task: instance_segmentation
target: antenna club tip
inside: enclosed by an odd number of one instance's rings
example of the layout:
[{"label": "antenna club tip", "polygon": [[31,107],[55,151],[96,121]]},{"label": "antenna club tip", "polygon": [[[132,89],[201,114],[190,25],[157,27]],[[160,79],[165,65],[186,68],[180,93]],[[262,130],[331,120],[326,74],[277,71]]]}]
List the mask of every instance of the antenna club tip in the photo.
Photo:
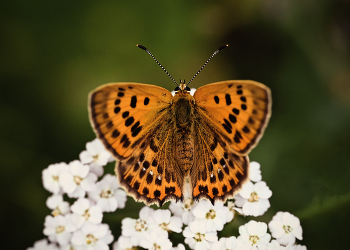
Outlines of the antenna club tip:
[{"label": "antenna club tip", "polygon": [[138,44],[136,46],[144,50],[147,50],[147,48],[142,45]]},{"label": "antenna club tip", "polygon": [[218,52],[219,51],[228,47],[230,45],[226,44],[218,48]]}]

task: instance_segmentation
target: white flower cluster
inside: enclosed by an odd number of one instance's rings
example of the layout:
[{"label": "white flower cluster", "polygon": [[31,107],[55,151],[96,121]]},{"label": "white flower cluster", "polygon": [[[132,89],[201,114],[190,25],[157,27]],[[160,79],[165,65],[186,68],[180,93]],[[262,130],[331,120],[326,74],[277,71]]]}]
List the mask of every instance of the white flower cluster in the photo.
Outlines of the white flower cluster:
[{"label": "white flower cluster", "polygon": [[[268,224],[252,220],[239,227],[239,236],[235,236],[218,238],[217,232],[223,230],[225,225],[233,221],[234,217],[239,215],[256,217],[264,214],[270,206],[269,200],[273,193],[262,179],[259,162],[250,162],[250,179],[233,199],[223,203],[217,200],[213,206],[208,200],[193,201],[191,194],[185,194],[183,202],[171,202],[168,209],[161,209],[155,210],[145,205],[140,211],[138,219],[126,218],[122,219],[122,232],[117,241],[112,244],[113,250],[123,250],[140,248],[162,250],[185,250],[185,246],[181,243],[174,247],[168,236],[173,233],[182,233],[184,241],[191,249],[217,250],[306,250],[305,246],[295,244],[296,239],[302,240],[302,230],[299,219],[288,212],[278,212]],[[53,249],[80,250],[108,249],[114,238],[107,224],[102,223],[104,212],[112,212],[125,207],[126,193],[119,186],[116,177],[109,174],[103,175],[105,165],[113,160],[100,141],[96,139],[86,144],[86,150],[80,154],[80,161],[76,160],[68,164],[62,163],[51,165],[43,171],[43,186],[53,194],[46,203],[53,213],[45,218],[44,233],[48,238],[36,242],[29,250]],[[65,193],[68,197],[77,199],[72,205],[63,199]]]},{"label": "white flower cluster", "polygon": [[[63,163],[54,164],[43,170],[42,175],[44,188],[53,194],[47,200],[46,205],[52,210],[51,215],[46,216],[45,220],[43,233],[47,236],[51,244],[46,239],[36,242],[33,248],[27,249],[78,249],[109,249],[108,245],[112,243],[114,239],[108,225],[102,223],[103,212],[113,212],[120,208],[124,208],[127,196],[124,190],[120,189],[117,179],[113,176],[109,174],[104,175],[99,181],[98,178],[102,176],[104,171],[103,167],[109,162],[114,161],[113,157],[105,149],[100,140],[96,139],[86,144],[86,150],[80,154],[80,160],[71,161],[69,164]],[[75,199],[72,205],[68,202],[64,200],[64,195]]]}]

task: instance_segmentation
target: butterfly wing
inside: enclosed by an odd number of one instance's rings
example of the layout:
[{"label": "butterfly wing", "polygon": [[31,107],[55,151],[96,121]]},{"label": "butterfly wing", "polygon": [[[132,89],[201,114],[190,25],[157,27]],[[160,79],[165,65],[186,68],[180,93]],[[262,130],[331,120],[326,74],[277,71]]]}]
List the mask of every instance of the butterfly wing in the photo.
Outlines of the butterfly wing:
[{"label": "butterfly wing", "polygon": [[262,84],[254,81],[246,80],[238,80],[234,81],[224,81],[206,85],[198,89],[194,95],[199,112],[211,122],[211,123],[219,132],[221,136],[237,154],[244,155],[248,154],[251,150],[258,142],[263,134],[271,114],[271,96],[269,88]]},{"label": "butterfly wing", "polygon": [[181,189],[183,177],[177,166],[173,165],[173,161],[169,164],[167,164],[173,155],[171,146],[173,138],[173,133],[171,133],[171,112],[170,112],[172,96],[170,92],[163,88],[151,85],[132,83],[116,83],[104,85],[98,88],[90,94],[89,100],[89,111],[91,123],[97,135],[101,140],[109,151],[120,161],[117,163],[115,171],[118,177],[120,183],[136,200],[140,200],[148,204],[156,203],[161,206],[165,201],[172,199],[181,199],[182,195]]},{"label": "butterfly wing", "polygon": [[196,159],[191,174],[192,186],[192,194],[195,199],[206,198],[212,201],[219,199],[224,201],[239,191],[244,183],[248,180],[249,159],[247,155],[256,144],[262,135],[269,119],[271,111],[271,103],[270,90],[265,86],[259,83],[252,81],[225,81],[207,85],[198,89],[194,95],[196,103],[196,120],[194,128],[196,151]]},{"label": "butterfly wing", "polygon": [[239,191],[244,183],[248,180],[248,173],[249,161],[248,156],[238,156],[225,140],[207,118],[201,116],[197,113],[198,116],[195,123],[194,130],[196,150],[194,165],[191,172],[192,188],[192,194],[194,199],[198,200],[204,198],[211,200],[212,204],[216,200],[220,200],[224,201]]}]

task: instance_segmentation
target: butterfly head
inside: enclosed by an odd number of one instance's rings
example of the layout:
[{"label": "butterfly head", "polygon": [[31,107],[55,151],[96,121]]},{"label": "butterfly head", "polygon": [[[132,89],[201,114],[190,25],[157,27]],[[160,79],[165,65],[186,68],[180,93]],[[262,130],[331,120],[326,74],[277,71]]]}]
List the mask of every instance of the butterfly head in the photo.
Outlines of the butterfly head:
[{"label": "butterfly head", "polygon": [[184,92],[189,92],[190,90],[190,89],[185,83],[185,79],[183,82],[180,78],[180,85],[176,87],[174,91],[179,92],[177,91]]}]

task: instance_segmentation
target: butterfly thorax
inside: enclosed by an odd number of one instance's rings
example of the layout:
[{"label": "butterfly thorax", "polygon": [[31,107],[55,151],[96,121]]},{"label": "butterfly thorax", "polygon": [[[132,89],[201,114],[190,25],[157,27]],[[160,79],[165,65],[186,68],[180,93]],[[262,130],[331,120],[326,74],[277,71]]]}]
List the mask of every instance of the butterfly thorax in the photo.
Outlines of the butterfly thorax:
[{"label": "butterfly thorax", "polygon": [[194,141],[193,132],[194,110],[194,98],[188,92],[184,90],[179,90],[176,94],[173,99],[173,123],[175,135],[175,144],[174,151],[175,159],[183,173],[186,176],[192,167],[193,163],[194,155]]}]

